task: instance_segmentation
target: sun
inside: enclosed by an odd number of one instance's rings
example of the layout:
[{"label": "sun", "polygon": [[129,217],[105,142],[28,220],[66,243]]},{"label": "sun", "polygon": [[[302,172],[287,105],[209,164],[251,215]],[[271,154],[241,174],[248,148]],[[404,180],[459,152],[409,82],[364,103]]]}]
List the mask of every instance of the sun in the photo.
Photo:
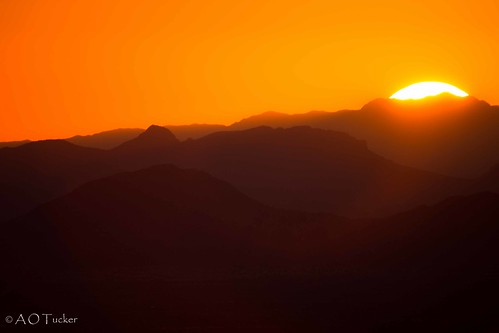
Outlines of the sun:
[{"label": "sun", "polygon": [[415,99],[413,100],[420,99],[430,96],[435,96],[444,93],[448,93],[458,97],[465,97],[469,95],[462,90],[452,85],[446,83],[438,82],[420,82],[408,86],[398,91],[389,98],[391,99],[406,100]]}]

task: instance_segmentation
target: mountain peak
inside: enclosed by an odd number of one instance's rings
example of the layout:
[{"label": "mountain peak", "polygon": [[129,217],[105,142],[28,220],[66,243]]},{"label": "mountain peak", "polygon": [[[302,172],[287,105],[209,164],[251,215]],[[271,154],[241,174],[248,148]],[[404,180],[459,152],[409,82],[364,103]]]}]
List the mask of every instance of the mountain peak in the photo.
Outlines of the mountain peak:
[{"label": "mountain peak", "polygon": [[151,125],[142,133],[137,137],[141,138],[140,137],[144,138],[145,137],[161,139],[166,139],[176,141],[178,140],[176,138],[171,131],[164,127],[157,125]]},{"label": "mountain peak", "polygon": [[122,144],[115,149],[120,150],[146,150],[162,148],[167,148],[175,145],[179,143],[178,139],[174,135],[171,131],[164,127],[156,125],[151,125],[147,130],[142,133],[135,138]]}]

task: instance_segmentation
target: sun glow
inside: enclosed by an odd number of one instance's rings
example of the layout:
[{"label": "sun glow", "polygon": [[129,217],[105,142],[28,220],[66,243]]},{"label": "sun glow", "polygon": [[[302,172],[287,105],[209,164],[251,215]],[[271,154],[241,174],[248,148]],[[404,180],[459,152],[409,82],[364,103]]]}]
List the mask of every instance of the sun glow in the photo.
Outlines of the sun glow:
[{"label": "sun glow", "polygon": [[438,82],[419,82],[406,87],[398,91],[389,98],[394,99],[402,100],[417,99],[421,99],[430,96],[435,96],[444,93],[448,93],[458,97],[465,97],[469,95],[462,90],[456,87],[446,83]]}]

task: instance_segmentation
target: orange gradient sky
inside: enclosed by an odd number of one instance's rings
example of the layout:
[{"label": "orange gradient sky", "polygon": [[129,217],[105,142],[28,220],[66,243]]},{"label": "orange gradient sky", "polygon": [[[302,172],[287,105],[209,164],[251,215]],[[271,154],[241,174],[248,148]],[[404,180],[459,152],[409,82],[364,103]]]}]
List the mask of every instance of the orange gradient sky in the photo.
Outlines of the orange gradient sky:
[{"label": "orange gradient sky", "polygon": [[499,58],[499,26],[496,22],[499,12],[499,6],[495,0],[455,1],[280,1],[235,1],[231,0],[187,1],[1,0],[0,9],[0,141],[65,137],[122,127],[145,127],[151,124],[230,123],[244,117],[270,110],[292,113],[320,110],[356,109],[374,98],[387,97],[406,85],[420,81],[441,81],[450,83],[495,105],[499,103],[499,73],[497,62]]}]

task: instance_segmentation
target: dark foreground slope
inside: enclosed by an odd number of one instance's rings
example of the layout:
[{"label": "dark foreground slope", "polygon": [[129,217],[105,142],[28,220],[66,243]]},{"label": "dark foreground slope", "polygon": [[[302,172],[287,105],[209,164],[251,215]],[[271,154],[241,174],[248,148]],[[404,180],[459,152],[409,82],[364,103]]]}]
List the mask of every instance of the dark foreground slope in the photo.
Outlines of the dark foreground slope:
[{"label": "dark foreground slope", "polygon": [[[70,329],[83,331],[166,332],[332,332],[492,332],[499,327],[495,313],[496,300],[499,295],[497,284],[499,231],[499,195],[487,193],[449,199],[435,206],[423,207],[388,219],[368,220],[347,220],[329,216],[275,210],[250,199],[227,184],[199,171],[184,170],[171,166],[159,166],[135,172],[121,174],[92,182],[13,221],[3,231],[1,239],[2,261],[2,314],[41,312],[78,316],[80,321]],[[54,330],[53,326],[38,326],[37,330]],[[9,325],[2,321],[2,329]]]}]

